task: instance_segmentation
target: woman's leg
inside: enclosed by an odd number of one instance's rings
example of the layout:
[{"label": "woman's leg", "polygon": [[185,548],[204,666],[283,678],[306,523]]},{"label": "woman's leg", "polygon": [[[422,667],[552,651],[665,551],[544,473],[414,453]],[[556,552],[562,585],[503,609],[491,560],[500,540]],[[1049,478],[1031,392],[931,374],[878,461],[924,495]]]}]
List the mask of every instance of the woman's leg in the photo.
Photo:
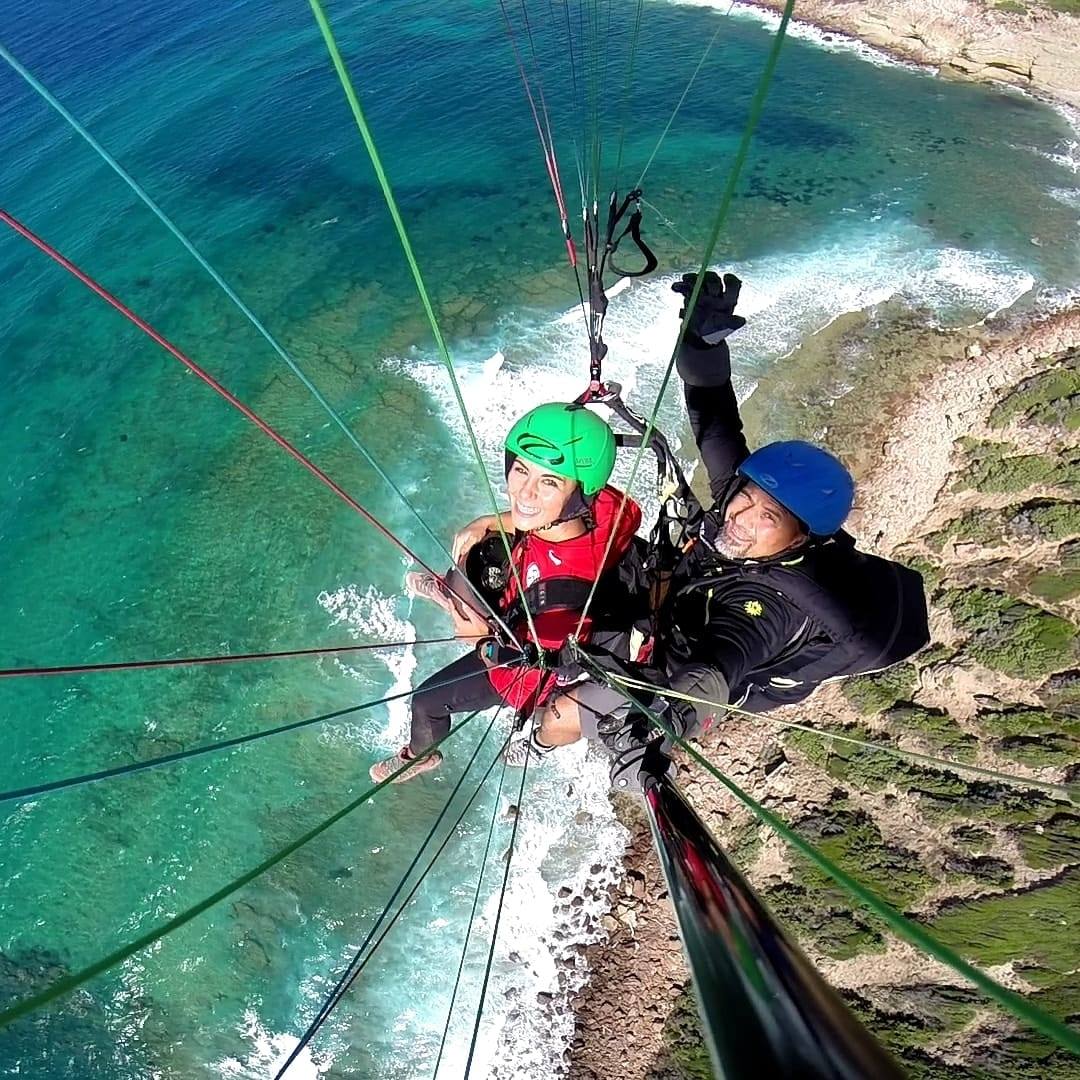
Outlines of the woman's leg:
[{"label": "woman's leg", "polygon": [[488,679],[487,669],[475,651],[471,651],[422,682],[412,696],[411,707],[412,720],[409,753],[415,757],[449,732],[453,713],[486,708],[499,704],[501,700]]}]

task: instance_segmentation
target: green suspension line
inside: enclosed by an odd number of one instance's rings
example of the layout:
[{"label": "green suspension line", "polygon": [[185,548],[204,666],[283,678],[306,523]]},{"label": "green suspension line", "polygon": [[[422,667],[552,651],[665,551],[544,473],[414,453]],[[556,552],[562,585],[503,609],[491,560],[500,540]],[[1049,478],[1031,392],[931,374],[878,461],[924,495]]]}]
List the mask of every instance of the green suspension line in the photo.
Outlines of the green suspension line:
[{"label": "green suspension line", "polygon": [[478,441],[469,415],[443,333],[440,327],[387,175],[358,96],[339,49],[321,0],[308,0],[372,164],[435,340],[436,348],[448,373],[453,393],[464,420],[468,438],[494,513],[498,531],[509,559],[509,566],[521,597],[530,632],[534,640],[539,641],[531,611],[525,600],[525,589],[511,554],[511,545],[502,521],[498,503],[484,464]]},{"label": "green suspension line", "polygon": [[427,757],[471,720],[471,715],[453,726],[446,735],[384,780],[370,788],[326,819],[221,888],[162,924],[86,967],[59,980],[43,990],[0,1011],[0,1029],[70,993],[82,985],[179,929],[283,861],[369,800],[382,789]]},{"label": "green suspension line", "polygon": [[711,707],[732,714],[751,718],[756,721],[765,720],[777,726],[814,735],[826,742],[837,741],[867,750],[934,767],[940,770],[970,773],[986,779],[1036,790],[1080,804],[1080,788],[1076,785],[1039,780],[938,756],[901,748],[890,744],[877,743],[840,732],[832,732],[775,716],[770,713],[753,713],[737,706],[716,702],[619,675],[610,674],[612,681],[622,686],[654,693],[660,697]]}]

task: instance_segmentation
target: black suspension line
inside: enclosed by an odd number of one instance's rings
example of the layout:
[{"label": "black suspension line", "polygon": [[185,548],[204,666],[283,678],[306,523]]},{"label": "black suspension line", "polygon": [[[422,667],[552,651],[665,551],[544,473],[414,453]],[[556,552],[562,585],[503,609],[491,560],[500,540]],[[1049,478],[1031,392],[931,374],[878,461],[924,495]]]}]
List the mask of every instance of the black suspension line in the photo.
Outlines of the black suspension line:
[{"label": "black suspension line", "polygon": [[[421,859],[425,850],[434,837],[466,780],[471,769],[501,713],[501,708],[495,714],[472,752],[461,774],[401,878],[332,989],[326,996],[298,1042],[275,1076],[275,1080],[281,1080],[299,1055],[318,1033],[322,1026],[339,1004],[361,969],[361,961],[366,964],[365,953]],[[436,854],[415,883],[418,887],[434,865]],[[470,805],[490,774],[490,766],[466,807]],[[467,719],[472,720],[481,710],[475,710]],[[403,903],[400,912],[408,902],[411,894]],[[374,953],[376,946],[367,957]]]},{"label": "black suspension line", "polygon": [[[228,749],[276,735],[326,722],[388,703],[409,698],[416,690],[411,690],[293,722],[137,762],[12,790],[0,792],[0,802],[19,800],[117,777],[128,775],[195,757]],[[448,680],[439,686],[446,687],[474,676],[467,675]],[[521,662],[515,659],[498,667],[509,667]]]}]

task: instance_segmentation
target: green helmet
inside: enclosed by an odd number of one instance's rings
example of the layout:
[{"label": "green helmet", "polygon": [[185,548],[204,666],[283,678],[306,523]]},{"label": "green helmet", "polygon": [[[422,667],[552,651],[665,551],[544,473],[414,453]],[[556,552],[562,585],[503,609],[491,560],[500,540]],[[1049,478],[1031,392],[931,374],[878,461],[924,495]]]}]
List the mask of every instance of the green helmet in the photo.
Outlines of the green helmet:
[{"label": "green helmet", "polygon": [[505,446],[507,453],[542,467],[557,475],[577,481],[585,497],[593,496],[605,486],[613,470],[616,453],[615,437],[610,427],[601,419],[584,407],[563,403],[548,403],[537,406],[517,420],[506,437]]}]

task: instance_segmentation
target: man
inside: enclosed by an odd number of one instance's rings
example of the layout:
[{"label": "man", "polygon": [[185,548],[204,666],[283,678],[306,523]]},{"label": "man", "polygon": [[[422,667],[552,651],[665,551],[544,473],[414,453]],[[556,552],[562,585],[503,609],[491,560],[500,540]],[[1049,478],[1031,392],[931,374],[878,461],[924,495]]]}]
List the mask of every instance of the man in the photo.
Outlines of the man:
[{"label": "man", "polygon": [[[733,275],[708,272],[677,358],[689,420],[709,481],[712,507],[697,516],[689,549],[672,565],[666,593],[655,615],[653,650],[648,666],[628,665],[606,658],[600,666],[712,704],[683,705],[646,692],[644,704],[664,713],[665,722],[684,738],[703,734],[728,704],[755,713],[804,699],[825,679],[884,668],[910,655],[928,641],[925,599],[920,575],[895,563],[858,552],[842,527],[853,505],[854,485],[848,470],[829,452],[803,441],[774,442],[751,454],[745,440],[731,379],[726,337],[746,323],[733,313],[742,283]],[[658,740],[649,720],[602,680],[593,679],[554,699],[544,714],[538,738],[543,745],[566,745],[582,736],[602,739],[614,756],[612,775],[615,786],[637,788],[649,744],[655,751]],[[691,273],[672,287],[688,298],[696,279]]]}]

